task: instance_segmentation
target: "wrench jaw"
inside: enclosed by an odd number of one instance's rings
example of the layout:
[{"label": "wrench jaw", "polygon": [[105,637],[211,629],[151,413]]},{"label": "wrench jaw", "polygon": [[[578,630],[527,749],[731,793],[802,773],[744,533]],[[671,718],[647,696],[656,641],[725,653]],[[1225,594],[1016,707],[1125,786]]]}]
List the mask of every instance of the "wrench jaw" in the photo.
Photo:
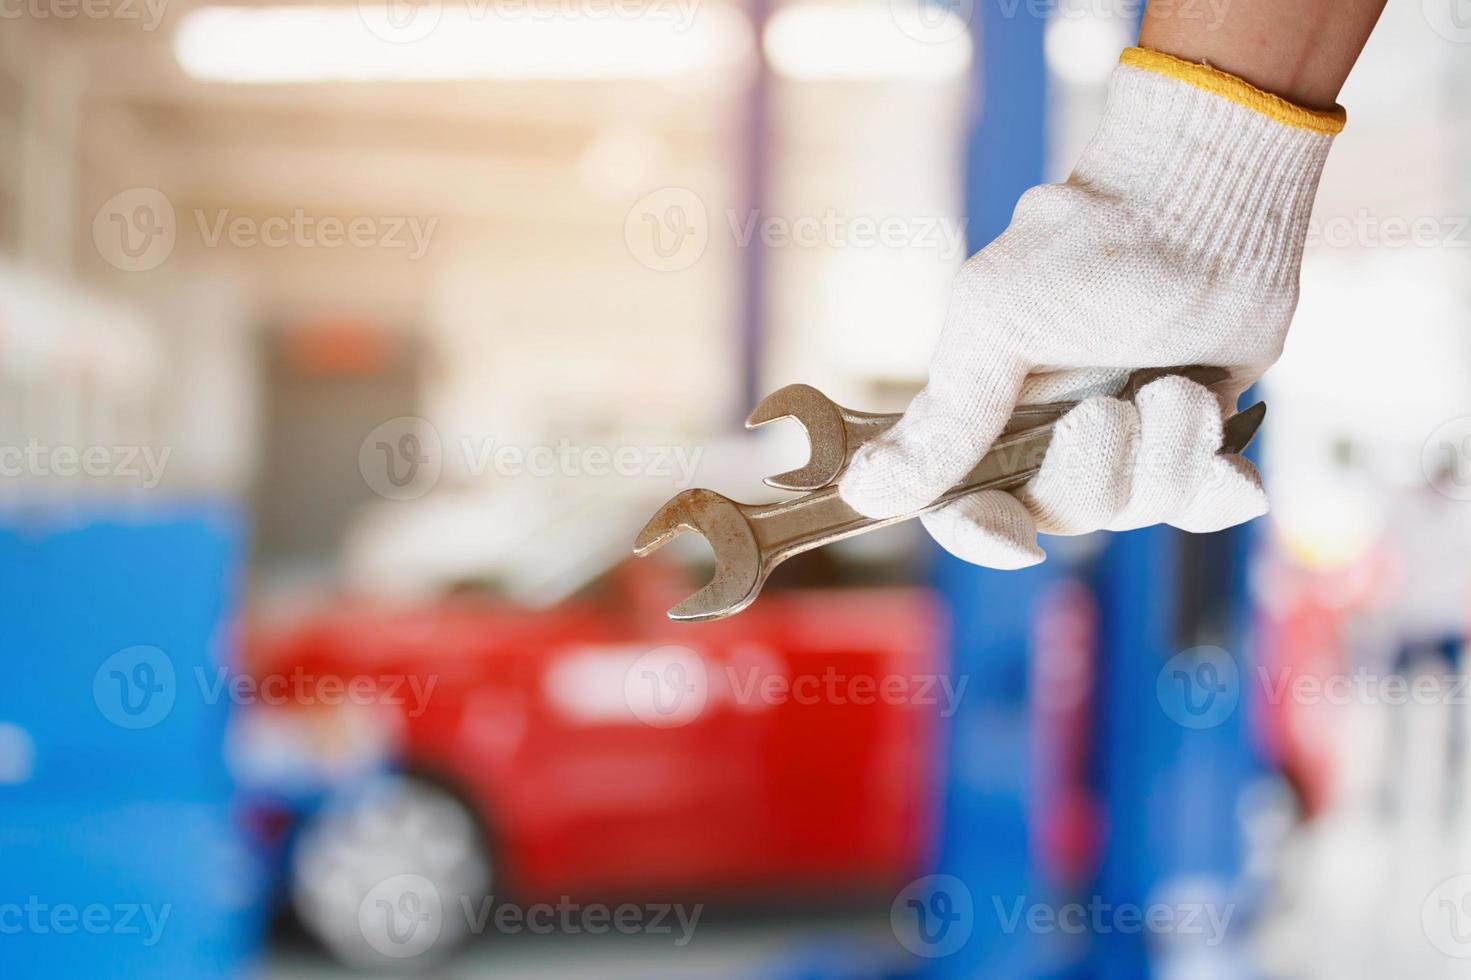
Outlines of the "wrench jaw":
[{"label": "wrench jaw", "polygon": [[746,428],[753,429],[784,418],[794,419],[805,431],[809,444],[809,460],[804,466],[766,478],[764,482],[773,488],[797,491],[815,490],[834,482],[847,463],[847,435],[841,408],[815,388],[804,384],[792,384],[773,392],[760,402],[745,420]]},{"label": "wrench jaw", "polygon": [[714,552],[716,572],[713,581],[667,611],[669,618],[676,621],[702,621],[722,618],[743,610],[755,600],[767,573],[754,532],[737,504],[724,496],[705,489],[689,489],[678,494],[657,511],[636,538],[634,554],[643,558],[686,531],[694,531],[704,536]]}]

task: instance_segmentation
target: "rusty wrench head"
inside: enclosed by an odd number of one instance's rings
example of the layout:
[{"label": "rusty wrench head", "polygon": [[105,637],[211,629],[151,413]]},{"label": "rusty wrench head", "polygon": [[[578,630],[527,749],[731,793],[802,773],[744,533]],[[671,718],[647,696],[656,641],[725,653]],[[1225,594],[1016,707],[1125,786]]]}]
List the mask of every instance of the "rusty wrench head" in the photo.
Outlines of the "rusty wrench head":
[{"label": "rusty wrench head", "polygon": [[723,617],[742,610],[754,600],[768,572],[754,531],[744,512],[747,507],[710,490],[697,488],[683,491],[664,504],[647,523],[636,539],[634,553],[640,557],[646,556],[685,531],[699,532],[710,545],[715,557],[715,577],[709,584],[668,610],[669,619],[693,621]]}]

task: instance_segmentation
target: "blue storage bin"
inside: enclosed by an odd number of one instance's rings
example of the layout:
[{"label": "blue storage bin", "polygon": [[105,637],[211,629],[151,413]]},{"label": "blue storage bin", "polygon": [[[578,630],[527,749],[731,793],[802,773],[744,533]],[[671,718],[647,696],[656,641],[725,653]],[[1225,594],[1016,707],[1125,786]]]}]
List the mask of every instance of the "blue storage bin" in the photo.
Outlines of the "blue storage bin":
[{"label": "blue storage bin", "polygon": [[0,645],[11,668],[0,693],[0,963],[3,977],[238,977],[260,946],[265,914],[262,864],[241,831],[223,747],[231,703],[217,683],[233,658],[233,624],[243,552],[239,519],[229,507],[202,504],[135,511],[120,509],[0,515]]},{"label": "blue storage bin", "polygon": [[0,824],[0,859],[5,865],[5,887],[0,895],[0,973],[10,980],[51,980],[55,978],[144,978],[173,977],[207,980],[239,976],[253,962],[263,927],[262,874],[240,835],[230,802],[217,803],[134,803],[111,807],[60,802],[8,805]]},{"label": "blue storage bin", "polygon": [[228,508],[201,505],[160,514],[51,515],[40,521],[11,520],[0,529],[0,568],[7,569],[0,593],[0,641],[12,668],[0,692],[0,724],[19,727],[32,746],[29,778],[0,782],[0,806],[21,799],[107,800],[153,798],[215,800],[230,791],[221,755],[230,699],[218,686],[230,662],[236,582],[242,552],[239,522]]}]

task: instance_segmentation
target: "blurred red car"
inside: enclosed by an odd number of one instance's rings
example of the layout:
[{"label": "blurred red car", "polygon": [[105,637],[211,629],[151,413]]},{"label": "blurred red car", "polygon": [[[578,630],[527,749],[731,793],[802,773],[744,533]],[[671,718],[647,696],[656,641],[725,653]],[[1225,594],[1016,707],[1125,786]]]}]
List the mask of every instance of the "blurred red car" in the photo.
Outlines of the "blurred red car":
[{"label": "blurred red car", "polygon": [[341,781],[328,804],[303,818],[291,868],[293,899],[304,924],[340,953],[350,954],[360,896],[392,875],[416,874],[449,891],[508,894],[528,903],[562,896],[673,899],[736,894],[894,892],[922,869],[929,848],[937,723],[959,694],[941,673],[941,612],[933,595],[916,588],[773,589],[739,617],[698,625],[670,623],[662,612],[696,585],[670,564],[626,562],[569,600],[540,611],[466,595],[397,610],[353,603],[253,637],[248,666],[264,694],[271,679],[292,696],[260,700],[254,726],[321,756],[376,754],[385,764],[372,781]]}]

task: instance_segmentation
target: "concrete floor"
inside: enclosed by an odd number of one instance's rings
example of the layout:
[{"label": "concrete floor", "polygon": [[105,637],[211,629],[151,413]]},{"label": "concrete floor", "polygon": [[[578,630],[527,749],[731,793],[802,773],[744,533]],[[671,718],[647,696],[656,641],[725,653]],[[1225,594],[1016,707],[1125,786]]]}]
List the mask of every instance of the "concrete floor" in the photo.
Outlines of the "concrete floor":
[{"label": "concrete floor", "polygon": [[[497,980],[527,980],[553,977],[564,980],[751,980],[781,976],[814,976],[818,968],[836,968],[832,976],[877,977],[898,972],[906,961],[890,930],[887,914],[853,912],[806,918],[789,915],[716,917],[701,923],[690,942],[677,948],[668,937],[605,935],[528,934],[483,936],[473,940],[461,954],[421,976],[452,980],[493,977]],[[272,980],[324,980],[394,974],[369,974],[338,965],[310,943],[293,938],[274,944],[264,975]],[[851,962],[851,972],[840,967]]]}]

